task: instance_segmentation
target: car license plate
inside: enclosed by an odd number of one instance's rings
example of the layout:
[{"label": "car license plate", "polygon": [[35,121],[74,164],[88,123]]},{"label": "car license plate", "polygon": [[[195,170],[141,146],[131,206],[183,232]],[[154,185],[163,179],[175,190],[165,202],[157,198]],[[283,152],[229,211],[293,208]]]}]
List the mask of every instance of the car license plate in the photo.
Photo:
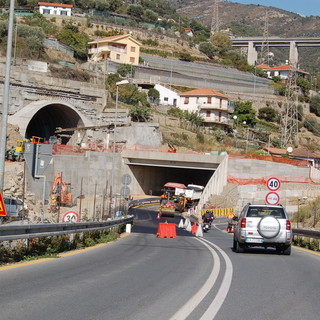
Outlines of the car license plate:
[{"label": "car license plate", "polygon": [[263,239],[257,238],[246,238],[246,240],[245,241],[249,243],[263,243]]}]

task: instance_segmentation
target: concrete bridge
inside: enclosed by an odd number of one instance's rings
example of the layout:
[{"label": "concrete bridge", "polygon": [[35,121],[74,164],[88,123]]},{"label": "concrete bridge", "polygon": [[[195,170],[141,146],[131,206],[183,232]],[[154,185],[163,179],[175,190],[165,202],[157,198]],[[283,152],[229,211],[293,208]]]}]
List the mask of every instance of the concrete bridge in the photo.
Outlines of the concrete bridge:
[{"label": "concrete bridge", "polygon": [[[298,49],[302,47],[320,47],[320,38],[285,38],[272,37],[268,38],[268,47],[289,47],[289,63],[295,67],[297,67],[298,63]],[[265,40],[263,37],[243,37],[232,39],[232,47],[238,47],[247,48],[247,60],[249,65],[255,65],[258,59],[258,55],[257,48],[262,46]]]}]

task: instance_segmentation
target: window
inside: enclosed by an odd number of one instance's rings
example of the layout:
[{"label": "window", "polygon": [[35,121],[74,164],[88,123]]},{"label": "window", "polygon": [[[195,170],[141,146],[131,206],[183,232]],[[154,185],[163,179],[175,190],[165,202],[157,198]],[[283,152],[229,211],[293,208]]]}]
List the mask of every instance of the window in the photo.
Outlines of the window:
[{"label": "window", "polygon": [[222,108],[222,99],[220,99],[219,103],[219,107]]},{"label": "window", "polygon": [[134,63],[135,62],[135,58],[134,57],[130,57],[130,63]]},{"label": "window", "polygon": [[50,14],[50,9],[43,9],[43,14]]},{"label": "window", "polygon": [[169,98],[168,97],[164,97],[164,101],[169,101]]},{"label": "window", "polygon": [[189,97],[185,97],[184,102],[184,104],[189,104]]},{"label": "window", "polygon": [[116,59],[119,60],[120,60],[120,54],[116,54]]},{"label": "window", "polygon": [[60,14],[63,15],[67,16],[67,12],[68,11],[62,10],[61,9]]},{"label": "window", "polygon": [[211,116],[211,112],[212,111],[208,110],[206,112],[206,117],[210,117]]},{"label": "window", "polygon": [[207,99],[207,103],[210,104],[212,103],[212,97],[208,97]]},{"label": "window", "polygon": [[131,52],[136,52],[136,47],[131,46],[130,49]]}]

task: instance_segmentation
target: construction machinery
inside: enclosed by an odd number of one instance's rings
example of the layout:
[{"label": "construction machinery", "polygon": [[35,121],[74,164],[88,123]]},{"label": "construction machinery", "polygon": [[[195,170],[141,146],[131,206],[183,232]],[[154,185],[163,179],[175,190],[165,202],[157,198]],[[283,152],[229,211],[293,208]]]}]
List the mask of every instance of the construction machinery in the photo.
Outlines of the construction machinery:
[{"label": "construction machinery", "polygon": [[53,180],[50,196],[50,211],[52,212],[56,212],[60,206],[66,206],[71,207],[72,203],[71,182],[66,182],[62,180],[62,176],[59,172],[55,175],[54,182]]}]

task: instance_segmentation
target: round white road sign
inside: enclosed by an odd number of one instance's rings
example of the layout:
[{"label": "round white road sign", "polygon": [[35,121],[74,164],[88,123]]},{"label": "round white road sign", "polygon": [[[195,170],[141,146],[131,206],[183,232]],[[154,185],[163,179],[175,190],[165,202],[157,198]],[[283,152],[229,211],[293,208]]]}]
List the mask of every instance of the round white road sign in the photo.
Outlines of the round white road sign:
[{"label": "round white road sign", "polygon": [[269,192],[266,196],[266,200],[267,204],[272,205],[276,205],[278,204],[280,200],[280,196],[275,192]]},{"label": "round white road sign", "polygon": [[279,190],[281,184],[279,179],[274,177],[270,178],[269,178],[267,182],[267,188],[271,191],[275,191]]},{"label": "round white road sign", "polygon": [[79,213],[77,213],[73,211],[69,211],[65,213],[62,218],[62,222],[67,223],[73,223],[80,222],[80,218],[78,214]]}]

